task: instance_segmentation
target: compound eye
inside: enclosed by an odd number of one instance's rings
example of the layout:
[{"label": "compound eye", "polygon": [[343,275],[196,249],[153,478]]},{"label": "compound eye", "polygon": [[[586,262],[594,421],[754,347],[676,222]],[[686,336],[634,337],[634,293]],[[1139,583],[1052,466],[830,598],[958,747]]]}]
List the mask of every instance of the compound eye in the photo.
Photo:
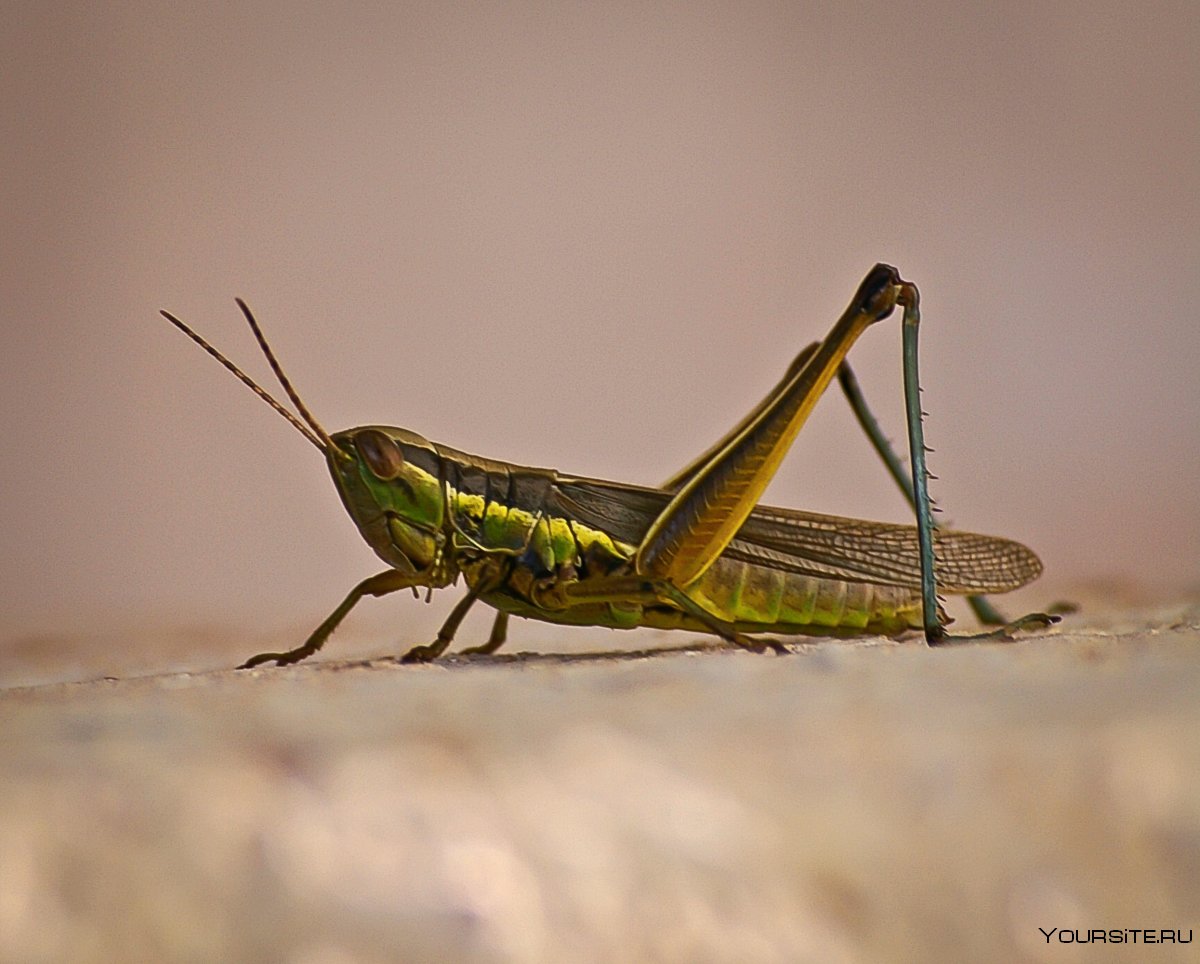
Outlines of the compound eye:
[{"label": "compound eye", "polygon": [[387,435],[374,429],[367,429],[357,433],[354,437],[355,448],[370,470],[381,481],[389,481],[399,477],[404,465],[404,458],[395,441]]}]

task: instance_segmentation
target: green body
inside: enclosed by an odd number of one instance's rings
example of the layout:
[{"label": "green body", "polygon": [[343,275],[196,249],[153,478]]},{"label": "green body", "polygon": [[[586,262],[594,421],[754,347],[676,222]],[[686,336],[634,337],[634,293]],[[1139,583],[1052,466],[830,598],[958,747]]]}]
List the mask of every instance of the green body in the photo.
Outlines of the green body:
[{"label": "green body", "polygon": [[[339,449],[361,455],[353,460],[328,460],[345,507],[372,548],[391,567],[421,575],[421,584],[436,588],[453,585],[461,574],[485,603],[513,615],[566,624],[630,628],[641,626],[709,631],[706,624],[667,601],[630,598],[572,602],[565,590],[633,574],[634,557],[648,529],[672,496],[668,491],[580,477],[473,456],[429,441],[407,430],[371,425],[332,436]],[[835,635],[897,632],[922,626],[916,529],[759,505],[725,551],[683,592],[706,612],[744,632]],[[973,579],[953,563],[983,549],[1024,573],[1012,582],[1036,573],[1036,559],[1020,544],[961,532],[938,532],[945,564],[943,589],[965,593],[998,588],[994,579]],[[363,453],[389,443],[400,453],[397,476],[380,479]]]},{"label": "green body", "polygon": [[[261,397],[324,454],[342,500],[365,539],[390,569],[362,581],[300,647],[286,652],[258,654],[244,666],[293,663],[313,655],[361,598],[421,587],[438,590],[464,578],[469,592],[451,612],[433,644],[410,649],[405,660],[433,660],[446,649],[471,604],[481,599],[499,611],[489,642],[473,651],[491,654],[504,642],[509,615],[567,624],[630,628],[643,626],[711,632],[753,650],[781,647],[745,634],[891,634],[922,627],[929,642],[942,640],[944,616],[936,600],[936,591],[969,594],[1012,590],[1040,574],[1041,564],[1028,548],[1009,540],[934,528],[927,494],[916,369],[917,289],[886,264],[873,267],[825,339],[801,350],[781,380],[733,429],[661,487],[651,488],[566,475],[468,455],[397,427],[367,426],[328,435],[294,391],[245,303],[238,303],[299,418],[176,317],[162,313]],[[898,308],[903,309],[906,391],[913,484],[898,478],[917,514],[917,527],[868,522],[760,505],[758,501],[813,407],[836,375],[893,476],[900,476],[898,461],[860,400],[844,358],[858,336]],[[1050,617],[1035,613],[1019,625],[1046,624]]]}]

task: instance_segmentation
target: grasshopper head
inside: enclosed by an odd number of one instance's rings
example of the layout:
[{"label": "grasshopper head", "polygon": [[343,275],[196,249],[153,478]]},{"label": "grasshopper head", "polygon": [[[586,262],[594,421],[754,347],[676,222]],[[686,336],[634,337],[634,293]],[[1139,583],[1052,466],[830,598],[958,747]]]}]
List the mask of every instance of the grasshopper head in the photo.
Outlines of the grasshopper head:
[{"label": "grasshopper head", "polygon": [[445,508],[444,494],[439,479],[436,450],[425,438],[403,429],[385,426],[366,426],[335,433],[331,438],[333,449],[327,452],[327,461],[342,501],[364,538],[382,560],[403,572],[426,576],[430,585],[440,581],[439,564]]}]

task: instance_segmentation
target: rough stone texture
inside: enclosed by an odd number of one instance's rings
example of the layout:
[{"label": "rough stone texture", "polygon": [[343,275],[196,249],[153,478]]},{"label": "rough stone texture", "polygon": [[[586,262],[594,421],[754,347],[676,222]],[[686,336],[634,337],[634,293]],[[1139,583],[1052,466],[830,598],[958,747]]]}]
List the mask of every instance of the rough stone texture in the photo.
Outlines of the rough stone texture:
[{"label": "rough stone texture", "polygon": [[984,644],[932,651],[917,641],[809,644],[783,657],[757,656],[670,636],[662,651],[461,659],[426,667],[344,660],[243,673],[223,671],[8,688],[0,698],[0,960],[272,960],[314,964],[385,960],[562,961],[1197,960],[1197,946],[1090,946],[1046,942],[1037,928],[1200,928],[1200,605],[1192,604],[1087,612],[1017,644]]}]

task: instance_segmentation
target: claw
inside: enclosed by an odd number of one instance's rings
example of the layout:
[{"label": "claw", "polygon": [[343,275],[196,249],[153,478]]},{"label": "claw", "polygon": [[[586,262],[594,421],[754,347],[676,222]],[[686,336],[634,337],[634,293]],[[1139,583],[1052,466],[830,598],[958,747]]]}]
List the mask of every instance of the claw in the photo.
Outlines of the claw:
[{"label": "claw", "polygon": [[415,646],[400,658],[400,664],[414,664],[430,662],[439,657],[445,650],[449,641],[444,642],[440,639],[431,644]]},{"label": "claw", "polygon": [[499,647],[498,645],[482,644],[480,645],[465,648],[460,651],[461,655],[469,656],[484,655],[492,655]]},{"label": "claw", "polygon": [[299,662],[312,653],[301,647],[301,649],[278,653],[263,653],[255,655],[237,667],[238,670],[251,669],[263,664],[273,662],[278,666],[290,665]]},{"label": "claw", "polygon": [[762,654],[770,650],[777,655],[784,655],[788,653],[786,646],[777,639],[770,637],[755,638],[741,633],[735,633],[731,640],[741,647],[755,653]]}]

